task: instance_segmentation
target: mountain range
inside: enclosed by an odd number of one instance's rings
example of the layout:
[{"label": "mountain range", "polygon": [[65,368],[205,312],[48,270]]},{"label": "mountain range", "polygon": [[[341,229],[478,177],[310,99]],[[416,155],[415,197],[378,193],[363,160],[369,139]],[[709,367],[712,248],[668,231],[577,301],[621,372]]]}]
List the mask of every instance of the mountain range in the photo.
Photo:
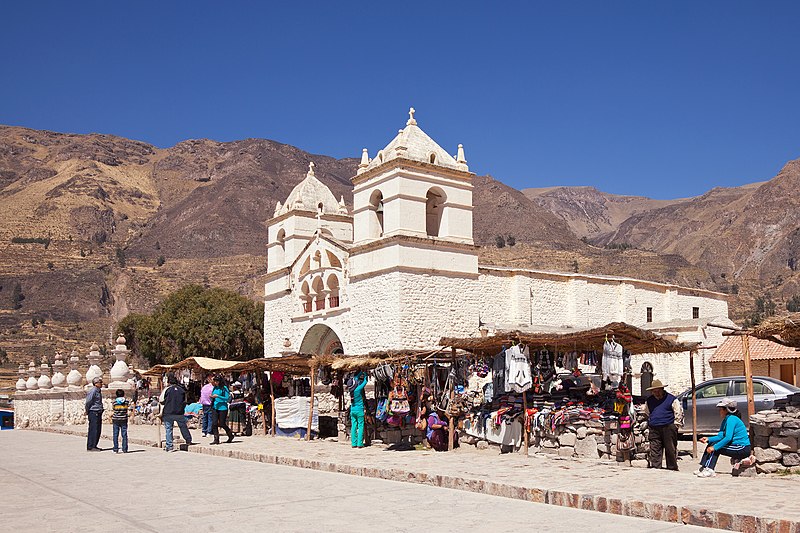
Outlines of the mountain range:
[{"label": "mountain range", "polygon": [[[265,272],[266,223],[276,206],[304,176],[311,160],[318,176],[336,195],[352,206],[352,184],[358,161],[308,153],[292,146],[258,138],[225,143],[206,139],[188,140],[166,149],[112,135],[59,133],[0,125],[0,346],[16,361],[25,361],[77,346],[83,354],[90,342],[109,339],[114,323],[130,312],[150,312],[167,293],[189,282],[229,288],[259,300]],[[697,198],[662,200],[607,194],[588,186],[516,190],[489,176],[474,177],[474,236],[483,262],[543,269],[621,275],[729,292],[733,319],[745,318],[756,297],[769,294],[779,305],[800,291],[800,162],[789,161],[774,179],[737,188],[716,188]]]}]

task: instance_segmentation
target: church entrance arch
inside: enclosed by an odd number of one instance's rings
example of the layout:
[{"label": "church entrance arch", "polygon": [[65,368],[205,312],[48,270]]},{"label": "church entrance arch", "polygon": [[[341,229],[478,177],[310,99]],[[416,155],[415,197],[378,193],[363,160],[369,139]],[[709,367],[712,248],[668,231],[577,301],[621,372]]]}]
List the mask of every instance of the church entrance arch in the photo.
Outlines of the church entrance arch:
[{"label": "church entrance arch", "polygon": [[321,355],[333,355],[344,354],[343,347],[340,339],[334,330],[327,326],[322,324],[317,324],[310,327],[306,333],[300,346],[299,352],[304,354]]}]

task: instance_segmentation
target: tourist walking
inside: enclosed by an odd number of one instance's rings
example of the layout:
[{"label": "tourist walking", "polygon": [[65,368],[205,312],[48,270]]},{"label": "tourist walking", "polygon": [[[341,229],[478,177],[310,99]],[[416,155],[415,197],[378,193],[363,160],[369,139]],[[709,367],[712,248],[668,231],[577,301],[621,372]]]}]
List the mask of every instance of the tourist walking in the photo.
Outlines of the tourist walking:
[{"label": "tourist walking", "polygon": [[88,392],[85,402],[85,410],[88,420],[87,451],[101,451],[98,445],[101,434],[102,426],[103,405],[101,388],[102,390],[103,381],[101,377],[95,377],[92,381],[92,386]]},{"label": "tourist walking", "polygon": [[649,468],[662,468],[663,455],[666,455],[666,469],[678,471],[677,454],[678,430],[683,424],[683,410],[679,400],[673,395],[665,391],[665,385],[657,378],[647,390],[653,393],[646,401],[644,411],[648,416],[649,438]]},{"label": "tourist walking", "polygon": [[351,422],[351,446],[354,448],[364,448],[365,406],[366,402],[365,389],[368,380],[366,374],[361,370],[355,377],[355,386],[352,391],[351,396],[350,416]]},{"label": "tourist walking", "polygon": [[162,411],[162,419],[165,426],[165,452],[178,451],[173,448],[173,424],[177,423],[182,436],[188,445],[193,444],[191,434],[188,428],[184,414],[186,403],[186,391],[179,383],[174,374],[168,374],[167,379],[168,385],[162,393],[160,402],[163,406]]},{"label": "tourist walking", "polygon": [[716,476],[715,469],[717,461],[720,455],[732,457],[734,473],[740,469],[748,467],[755,462],[755,458],[751,454],[751,444],[748,431],[742,420],[736,400],[731,398],[721,400],[717,404],[722,422],[718,434],[711,437],[704,437],[699,440],[708,445],[700,461],[700,467],[694,474],[703,478]]},{"label": "tourist walking", "polygon": [[211,396],[213,400],[213,415],[212,422],[214,439],[210,444],[214,445],[219,444],[219,427],[223,428],[226,432],[228,444],[235,438],[227,423],[228,409],[228,404],[230,403],[231,395],[230,391],[226,385],[223,377],[219,375],[214,375],[212,382],[213,388]]},{"label": "tourist walking", "polygon": [[128,437],[127,432],[128,426],[129,404],[125,397],[125,392],[121,389],[117,389],[115,394],[116,396],[113,406],[112,418],[113,432],[113,449],[114,453],[120,453],[119,438],[121,432],[122,444],[121,449],[122,453],[128,453]]},{"label": "tourist walking", "polygon": [[201,389],[200,398],[200,402],[202,406],[202,419],[201,424],[202,436],[204,437],[212,431],[213,403],[211,396],[214,387],[212,383],[213,376],[209,374],[206,378],[206,383]]}]

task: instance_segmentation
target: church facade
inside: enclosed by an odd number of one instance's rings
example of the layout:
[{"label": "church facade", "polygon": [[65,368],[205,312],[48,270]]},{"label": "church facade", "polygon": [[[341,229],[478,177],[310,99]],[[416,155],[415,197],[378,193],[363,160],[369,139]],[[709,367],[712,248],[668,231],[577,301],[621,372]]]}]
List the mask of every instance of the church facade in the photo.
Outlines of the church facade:
[{"label": "church facade", "polygon": [[[443,149],[418,126],[412,108],[405,126],[387,146],[370,158],[366,147],[353,182],[354,191],[352,211],[315,177],[313,162],[304,180],[294,188],[284,204],[279,203],[268,225],[264,334],[265,357],[274,357],[288,352],[364,354],[377,350],[437,348],[440,337],[480,336],[480,329],[565,330],[600,326],[617,320],[644,327],[650,324],[667,334],[671,323],[682,325],[674,331],[677,340],[693,340],[711,319],[728,323],[728,306],[725,294],[629,278],[543,271],[480,265],[472,234],[472,180],[462,144],[457,147],[455,157]],[[705,344],[715,344],[718,333],[710,332]]]}]

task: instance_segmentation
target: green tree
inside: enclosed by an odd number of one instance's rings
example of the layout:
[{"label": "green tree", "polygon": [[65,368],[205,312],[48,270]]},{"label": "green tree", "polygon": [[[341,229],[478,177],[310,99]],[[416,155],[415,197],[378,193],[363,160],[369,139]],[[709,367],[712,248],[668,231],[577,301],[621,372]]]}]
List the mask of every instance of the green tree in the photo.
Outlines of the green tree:
[{"label": "green tree", "polygon": [[787,311],[792,312],[800,312],[800,295],[795,295],[787,301],[786,306]]},{"label": "green tree", "polygon": [[157,266],[162,266],[165,262],[165,257],[162,255],[158,257],[157,262]]},{"label": "green tree", "polygon": [[119,328],[129,341],[132,350],[144,357],[152,364],[171,364],[188,357],[202,356],[228,360],[249,360],[263,355],[263,307],[235,292],[219,288],[205,288],[199,285],[189,285],[169,295],[152,315],[130,315],[120,322]]},{"label": "green tree", "polygon": [[9,363],[9,360],[6,349],[0,348],[0,365],[5,365]]},{"label": "green tree", "polygon": [[506,239],[502,236],[498,235],[497,237],[496,235],[496,247],[499,248],[504,248],[506,244]]},{"label": "green tree", "polygon": [[126,257],[125,252],[122,248],[118,247],[117,247],[115,251],[116,260],[121,268],[125,268],[126,264]]},{"label": "green tree", "polygon": [[516,240],[514,236],[509,235],[506,239],[506,244],[510,247],[511,247],[515,246],[516,242]]}]

